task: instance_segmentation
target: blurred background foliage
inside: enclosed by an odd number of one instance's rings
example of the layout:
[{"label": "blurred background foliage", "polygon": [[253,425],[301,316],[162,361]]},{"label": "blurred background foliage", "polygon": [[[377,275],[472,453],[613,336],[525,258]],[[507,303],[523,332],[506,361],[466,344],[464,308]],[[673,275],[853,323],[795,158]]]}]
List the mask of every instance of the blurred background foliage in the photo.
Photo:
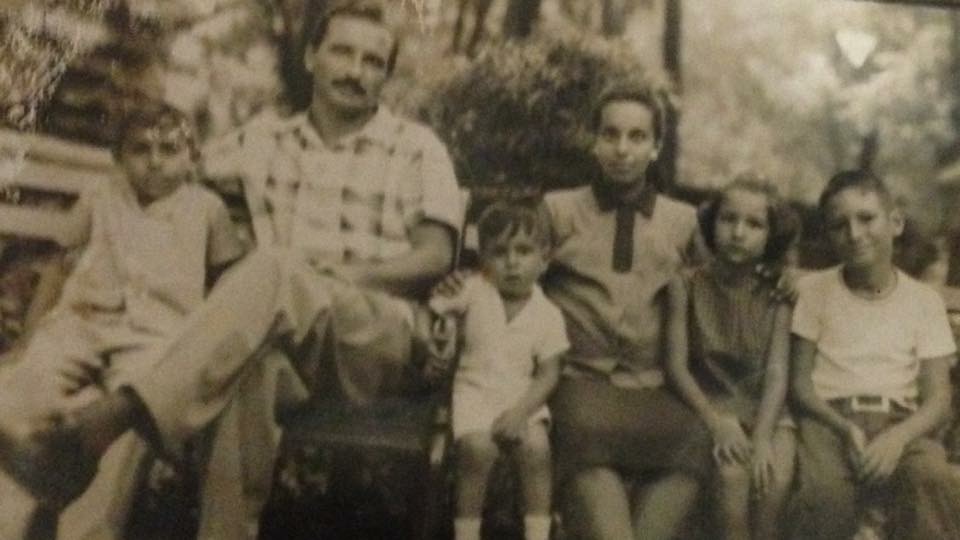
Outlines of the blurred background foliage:
[{"label": "blurred background foliage", "polygon": [[451,150],[461,181],[467,184],[518,184],[550,188],[568,187],[588,182],[595,170],[589,151],[590,137],[588,121],[594,100],[601,90],[616,80],[639,79],[656,87],[665,106],[670,101],[670,85],[663,74],[645,68],[626,45],[575,34],[546,37],[519,45],[510,44],[488,48],[474,61],[437,82],[426,101],[419,106],[419,115],[435,128]]},{"label": "blurred background foliage", "polygon": [[[403,37],[400,61],[385,94],[389,105],[431,124],[448,144],[464,185],[512,185],[535,190],[569,186],[589,180],[589,134],[585,124],[591,101],[607,81],[626,76],[644,78],[659,87],[678,119],[660,175],[671,192],[695,202],[745,169],[754,169],[778,180],[784,193],[801,205],[810,205],[830,174],[839,169],[867,164],[886,176],[924,235],[959,230],[960,166],[958,87],[960,83],[960,10],[838,0],[384,0]],[[9,0],[0,14],[0,125],[103,145],[111,140],[120,109],[142,94],[164,96],[195,116],[203,139],[214,140],[269,108],[287,112],[303,106],[309,83],[301,67],[304,29],[331,0]]]},{"label": "blurred background foliage", "polygon": [[683,111],[680,161],[681,177],[699,185],[720,186],[737,170],[756,167],[783,181],[785,193],[804,202],[812,201],[832,172],[866,163],[878,170],[908,202],[927,226],[935,226],[946,209],[939,202],[937,177],[945,164],[955,158],[957,134],[957,11],[861,2],[802,0],[756,2],[739,0],[719,3],[702,0],[687,0],[684,4],[685,37]]},{"label": "blurred background foliage", "polygon": [[[647,77],[667,89],[669,79],[676,83],[679,109],[677,184],[698,189],[718,187],[743,168],[759,169],[780,180],[787,195],[809,203],[832,171],[867,162],[886,175],[910,204],[925,208],[924,221],[942,222],[940,187],[955,183],[949,168],[957,156],[958,14],[952,10],[833,0],[386,0],[405,36],[401,62],[387,93],[391,104],[434,125],[449,144],[464,182],[528,182],[554,188],[582,181],[582,150],[588,141],[582,125],[589,102],[605,81],[625,75]],[[111,122],[126,95],[163,94],[195,115],[205,138],[217,137],[273,104],[300,105],[306,81],[289,78],[303,54],[297,35],[329,0],[41,0],[1,11],[0,103],[4,124],[22,129],[35,128],[103,145],[109,139]],[[676,67],[664,68],[667,11],[671,4],[677,13]],[[483,17],[473,56],[462,54],[478,15]],[[463,18],[463,36],[456,47],[452,36],[459,16]]]}]

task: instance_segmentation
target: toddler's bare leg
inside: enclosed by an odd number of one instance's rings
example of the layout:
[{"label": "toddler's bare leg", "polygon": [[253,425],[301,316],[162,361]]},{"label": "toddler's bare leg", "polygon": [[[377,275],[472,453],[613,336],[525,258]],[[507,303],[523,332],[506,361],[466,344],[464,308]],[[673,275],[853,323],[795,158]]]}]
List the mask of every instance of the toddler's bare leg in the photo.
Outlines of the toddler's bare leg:
[{"label": "toddler's bare leg", "polygon": [[515,454],[520,467],[521,479],[526,511],[525,520],[525,530],[526,540],[546,540],[549,536],[552,499],[552,468],[550,447],[546,423],[538,422],[528,428],[527,436],[516,449]]},{"label": "toddler's bare leg", "polygon": [[499,449],[492,439],[490,434],[485,432],[466,434],[457,440],[457,497],[455,526],[456,540],[479,540],[480,524],[484,500],[490,472],[499,454]]}]

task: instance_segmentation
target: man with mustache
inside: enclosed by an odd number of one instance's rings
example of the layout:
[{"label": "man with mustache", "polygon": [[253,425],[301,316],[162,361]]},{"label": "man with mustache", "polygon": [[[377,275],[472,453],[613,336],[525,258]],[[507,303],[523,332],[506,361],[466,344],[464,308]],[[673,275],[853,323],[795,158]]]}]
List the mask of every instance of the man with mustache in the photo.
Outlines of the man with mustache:
[{"label": "man with mustache", "polygon": [[[399,41],[378,6],[333,8],[318,23],[303,60],[313,79],[312,103],[307,110],[288,118],[264,117],[220,142],[206,164],[208,174],[240,173],[249,202],[258,248],[221,279],[152,366],[112,394],[25,435],[8,427],[15,411],[0,409],[0,467],[15,472],[20,483],[40,499],[56,496],[66,455],[75,466],[71,485],[89,481],[90,468],[75,464],[95,463],[120,435],[132,430],[162,453],[179,459],[199,432],[213,430],[202,481],[199,538],[256,538],[259,513],[269,492],[276,447],[275,407],[307,399],[321,372],[334,376],[347,397],[360,404],[400,390],[408,379],[415,320],[412,303],[451,267],[461,217],[460,198],[452,165],[443,145],[427,128],[397,117],[380,104],[381,90],[394,70]],[[97,531],[96,538],[109,538],[112,533]],[[87,537],[61,527],[61,533]]]}]

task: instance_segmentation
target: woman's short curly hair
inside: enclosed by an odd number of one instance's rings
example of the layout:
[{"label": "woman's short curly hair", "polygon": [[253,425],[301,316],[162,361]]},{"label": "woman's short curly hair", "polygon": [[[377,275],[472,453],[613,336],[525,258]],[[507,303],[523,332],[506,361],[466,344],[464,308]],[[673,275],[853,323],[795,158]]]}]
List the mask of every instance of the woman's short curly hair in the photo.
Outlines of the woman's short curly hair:
[{"label": "woman's short curly hair", "polygon": [[734,190],[742,190],[763,195],[767,200],[769,234],[762,258],[764,263],[775,264],[782,263],[785,256],[800,234],[801,224],[799,216],[785,199],[781,197],[775,185],[766,178],[754,173],[742,173],[734,178],[732,182],[715,194],[707,204],[702,207],[698,213],[699,226],[706,244],[711,251],[715,251],[715,231],[717,215],[728,193]]}]

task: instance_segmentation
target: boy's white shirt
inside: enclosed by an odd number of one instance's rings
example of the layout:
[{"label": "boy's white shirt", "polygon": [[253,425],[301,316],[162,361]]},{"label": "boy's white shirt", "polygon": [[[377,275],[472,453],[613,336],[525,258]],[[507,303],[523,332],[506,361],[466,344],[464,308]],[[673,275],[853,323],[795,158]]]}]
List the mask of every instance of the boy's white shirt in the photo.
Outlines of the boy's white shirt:
[{"label": "boy's white shirt", "polygon": [[75,239],[83,251],[72,274],[67,280],[58,306],[87,305],[103,311],[124,311],[129,321],[152,331],[176,328],[186,312],[203,300],[206,267],[229,261],[239,255],[239,240],[222,237],[223,232],[234,232],[226,208],[217,196],[202,186],[191,182],[185,183],[168,195],[143,208],[138,205],[132,189],[123,177],[118,176],[86,193],[74,210],[78,221],[83,221],[85,234]]},{"label": "boy's white shirt", "polygon": [[856,295],[844,284],[839,266],[804,276],[798,283],[798,301],[793,313],[792,333],[816,343],[817,349],[812,377],[817,395],[825,400],[856,395],[880,395],[896,400],[916,398],[919,392],[917,380],[921,361],[953,354],[956,349],[943,301],[935,290],[897,269],[897,283],[893,291],[885,298],[868,300]]},{"label": "boy's white shirt", "polygon": [[[475,275],[468,278],[459,294],[453,297],[436,296],[430,300],[430,308],[439,314],[466,314],[463,332],[465,342],[455,379],[454,392],[454,432],[456,437],[471,431],[488,430],[494,417],[488,416],[497,408],[504,410],[516,402],[529,386],[538,359],[546,359],[562,353],[569,348],[563,316],[559,309],[546,298],[539,286],[535,284],[531,299],[511,320],[507,321],[502,299],[495,286],[482,276]],[[547,410],[544,406],[530,418],[534,420],[549,417]]]}]

